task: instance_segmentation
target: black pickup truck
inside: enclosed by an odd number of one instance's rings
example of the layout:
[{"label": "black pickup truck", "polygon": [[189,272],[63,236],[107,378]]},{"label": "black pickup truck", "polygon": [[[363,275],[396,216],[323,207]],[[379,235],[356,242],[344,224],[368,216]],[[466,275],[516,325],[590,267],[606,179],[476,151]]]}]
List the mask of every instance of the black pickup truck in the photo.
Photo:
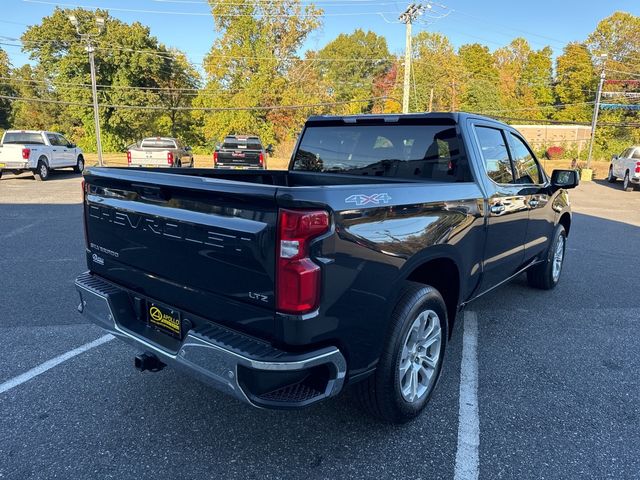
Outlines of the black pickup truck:
[{"label": "black pickup truck", "polygon": [[216,145],[213,157],[214,168],[229,169],[267,169],[266,161],[267,154],[273,154],[273,149],[271,144],[265,148],[258,136],[234,135],[228,135],[221,144]]},{"label": "black pickup truck", "polygon": [[482,294],[526,271],[530,285],[549,290],[559,282],[571,220],[567,189],[578,185],[577,172],[557,169],[549,179],[521,135],[509,126],[480,116],[460,112],[404,115],[311,117],[305,125],[287,171],[243,171],[88,168],[84,175],[84,215],[88,271],[76,279],[82,315],[145,352],[134,359],[139,370],[157,370],[169,363],[254,406],[273,408],[300,408],[337,394],[351,384],[369,412],[389,422],[404,422],[416,416],[428,402],[441,370],[445,348],[460,310]]}]

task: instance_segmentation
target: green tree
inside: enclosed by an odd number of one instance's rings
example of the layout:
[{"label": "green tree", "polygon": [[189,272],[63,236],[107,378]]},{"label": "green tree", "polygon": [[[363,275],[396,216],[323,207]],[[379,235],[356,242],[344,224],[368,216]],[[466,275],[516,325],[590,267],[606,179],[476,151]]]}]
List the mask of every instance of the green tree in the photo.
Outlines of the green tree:
[{"label": "green tree", "polygon": [[[605,66],[607,79],[638,79],[637,75],[640,70],[640,17],[624,12],[615,12],[610,16],[600,21],[595,30],[588,36],[587,43],[597,70]],[[607,126],[598,128],[595,140],[595,156],[607,158],[614,153],[618,153],[623,146],[634,143],[640,143],[640,130],[636,128]],[[601,110],[599,122],[626,123],[638,121],[638,111],[614,109],[612,110]],[[624,96],[616,96],[612,103],[630,103],[629,99]],[[617,84],[613,90],[620,91],[633,91],[627,86]],[[606,59],[602,58],[606,54]]]},{"label": "green tree", "polygon": [[[374,84],[387,74],[392,66],[392,57],[389,52],[385,38],[373,32],[359,29],[350,34],[341,34],[319,51],[315,58],[321,78],[333,92],[332,97],[337,101],[343,101],[364,99],[373,97]],[[354,103],[345,105],[345,111],[352,114],[361,113],[370,113],[374,107],[374,102],[366,103]]]},{"label": "green tree", "polygon": [[[11,71],[11,67],[8,56],[4,50],[0,47],[0,78],[0,95],[5,96],[14,96],[15,92],[8,80],[10,77]],[[12,107],[11,106],[11,100],[2,98],[0,98],[0,129],[4,129],[9,127]]]},{"label": "green tree", "polygon": [[[423,31],[417,34],[413,41],[413,72],[411,78],[411,111],[427,111],[429,106],[430,90],[433,89],[433,110],[446,111],[460,109],[460,98],[462,93],[463,81],[461,61],[447,37],[441,34]],[[404,68],[402,68],[401,79],[404,74]]]},{"label": "green tree", "polygon": [[61,114],[62,109],[61,105],[54,103],[47,103],[47,101],[59,101],[58,97],[41,68],[26,64],[12,71],[11,78],[12,86],[15,96],[27,99],[36,99],[43,100],[42,102],[20,101],[15,101],[12,106],[12,118],[11,127],[21,129],[41,129],[64,130],[58,122],[64,118]]},{"label": "green tree", "polygon": [[[269,120],[270,115],[278,117],[277,113],[264,107],[283,105],[283,99],[292,79],[288,76],[299,60],[296,53],[310,32],[320,25],[319,10],[312,6],[302,6],[299,0],[239,2],[235,0],[210,1],[215,26],[218,35],[204,63],[207,83],[198,100],[199,105],[216,109],[234,107],[235,110],[217,111],[203,115],[203,132],[206,138],[220,140],[229,133],[258,133],[266,143],[276,141],[276,132],[280,127]],[[304,102],[303,97],[295,103]]]},{"label": "green tree", "polygon": [[[22,36],[23,48],[38,65],[38,71],[45,72],[45,78],[60,99],[74,104],[61,107],[58,118],[51,120],[53,124],[62,125],[62,129],[87,150],[95,149],[95,136],[91,104],[90,75],[85,45],[79,41],[76,30],[67,18],[71,13],[79,20],[81,32],[95,31],[95,17],[100,16],[106,19],[104,32],[96,41],[96,60],[97,82],[100,86],[99,101],[103,106],[100,110],[102,141],[105,150],[118,150],[145,135],[170,134],[171,122],[167,122],[167,131],[158,131],[163,113],[157,110],[140,108],[121,108],[120,105],[142,106],[163,106],[162,99],[157,89],[176,77],[174,71],[175,55],[169,51],[150,34],[149,28],[137,22],[130,25],[109,16],[106,10],[89,11],[79,8],[73,10],[56,8],[50,16],[43,18],[40,24],[28,28]],[[184,75],[194,75],[192,69]]]},{"label": "green tree", "polygon": [[500,100],[498,93],[498,87],[499,73],[495,66],[493,59],[488,47],[476,43],[472,44],[463,45],[459,48],[458,52],[464,73],[464,86],[462,96],[461,109],[463,110],[481,113],[499,108]]},{"label": "green tree", "polygon": [[586,102],[594,101],[597,79],[590,53],[584,44],[573,42],[564,47],[562,54],[556,58],[556,84],[555,91],[557,102],[561,107],[557,111],[555,117],[560,120],[581,121],[590,121],[593,107]]}]

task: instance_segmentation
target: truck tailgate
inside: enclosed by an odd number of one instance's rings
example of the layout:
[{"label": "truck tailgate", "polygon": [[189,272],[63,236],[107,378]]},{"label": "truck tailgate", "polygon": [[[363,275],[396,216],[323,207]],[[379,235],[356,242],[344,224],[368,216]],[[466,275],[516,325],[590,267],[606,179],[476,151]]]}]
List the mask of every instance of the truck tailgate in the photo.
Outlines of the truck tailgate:
[{"label": "truck tailgate", "polygon": [[94,168],[85,173],[85,217],[87,228],[87,247],[88,263],[92,271],[150,297],[160,298],[174,306],[227,324],[242,323],[247,325],[262,315],[258,313],[242,315],[233,309],[239,306],[251,306],[263,311],[263,322],[274,309],[275,248],[276,240],[277,214],[275,195],[277,187],[186,175],[113,168]]}]

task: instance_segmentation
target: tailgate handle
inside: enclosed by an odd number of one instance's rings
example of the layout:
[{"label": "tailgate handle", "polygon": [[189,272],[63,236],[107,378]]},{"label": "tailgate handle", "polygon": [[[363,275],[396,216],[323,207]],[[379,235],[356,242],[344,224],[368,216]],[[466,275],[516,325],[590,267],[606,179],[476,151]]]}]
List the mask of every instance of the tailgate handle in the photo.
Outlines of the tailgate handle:
[{"label": "tailgate handle", "polygon": [[168,196],[162,192],[161,188],[153,186],[138,184],[132,184],[132,187],[136,188],[137,191],[141,198],[152,200],[167,200]]}]

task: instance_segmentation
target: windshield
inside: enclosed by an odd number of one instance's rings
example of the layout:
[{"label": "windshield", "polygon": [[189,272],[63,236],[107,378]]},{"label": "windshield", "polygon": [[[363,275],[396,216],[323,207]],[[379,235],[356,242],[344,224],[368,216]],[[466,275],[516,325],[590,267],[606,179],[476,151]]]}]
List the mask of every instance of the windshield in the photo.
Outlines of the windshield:
[{"label": "windshield", "polygon": [[4,137],[3,144],[44,144],[44,142],[41,133],[25,132],[7,132]]},{"label": "windshield", "polygon": [[397,125],[361,125],[311,126],[306,129],[294,159],[293,170],[340,173],[401,178],[419,180],[434,180],[448,182],[463,182],[472,180],[466,156],[461,148],[455,125]]},{"label": "windshield", "polygon": [[141,144],[141,148],[151,148],[168,149],[172,149],[176,148],[176,144],[174,140],[170,139],[156,138],[151,139],[144,139]]}]

